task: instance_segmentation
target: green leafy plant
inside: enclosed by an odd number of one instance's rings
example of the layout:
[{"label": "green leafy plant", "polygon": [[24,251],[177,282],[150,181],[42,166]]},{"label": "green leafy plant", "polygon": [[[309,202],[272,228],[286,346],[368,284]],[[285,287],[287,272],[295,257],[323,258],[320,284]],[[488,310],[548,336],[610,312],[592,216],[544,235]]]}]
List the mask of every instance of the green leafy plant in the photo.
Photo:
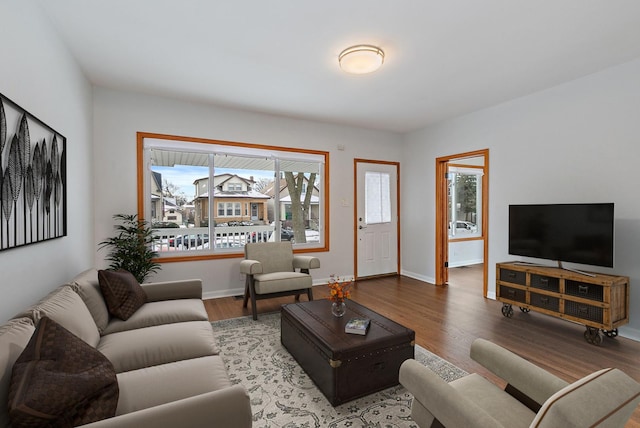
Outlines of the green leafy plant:
[{"label": "green leafy plant", "polygon": [[117,232],[116,236],[109,238],[101,242],[99,249],[108,248],[110,249],[107,259],[110,263],[109,269],[125,269],[133,274],[140,284],[151,274],[157,272],[160,268],[160,264],[154,260],[159,255],[154,249],[154,244],[158,238],[153,234],[153,230],[147,222],[141,219],[138,219],[137,215],[117,214],[112,217],[120,223],[114,226]]}]

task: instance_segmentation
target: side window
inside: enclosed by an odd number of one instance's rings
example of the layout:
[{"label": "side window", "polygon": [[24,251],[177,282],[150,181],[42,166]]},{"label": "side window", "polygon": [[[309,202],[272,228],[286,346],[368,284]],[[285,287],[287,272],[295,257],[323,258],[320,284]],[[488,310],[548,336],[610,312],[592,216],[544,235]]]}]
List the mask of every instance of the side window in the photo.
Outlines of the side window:
[{"label": "side window", "polygon": [[[138,166],[142,180],[138,187],[144,191],[139,195],[140,217],[154,224],[156,234],[160,239],[157,247],[161,262],[163,258],[215,256],[232,252],[243,253],[242,247],[248,242],[291,240],[297,250],[328,250],[326,233],[328,222],[328,190],[323,187],[324,178],[328,176],[328,152],[320,152],[223,142],[199,139],[192,141],[187,138],[138,133],[139,155]],[[181,235],[198,235],[198,246],[181,246]],[[164,228],[169,207],[174,210],[177,227]]]},{"label": "side window", "polygon": [[449,239],[481,237],[482,233],[481,227],[482,223],[481,217],[482,209],[482,168],[469,166],[461,167],[449,167],[448,175],[449,191],[448,197],[449,201]]}]

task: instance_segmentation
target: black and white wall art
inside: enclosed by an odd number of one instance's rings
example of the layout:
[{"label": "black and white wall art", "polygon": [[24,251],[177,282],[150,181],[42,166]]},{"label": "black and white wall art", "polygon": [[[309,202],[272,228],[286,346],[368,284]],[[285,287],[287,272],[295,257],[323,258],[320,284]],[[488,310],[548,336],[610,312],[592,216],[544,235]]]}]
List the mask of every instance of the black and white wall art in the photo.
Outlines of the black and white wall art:
[{"label": "black and white wall art", "polygon": [[0,251],[66,236],[67,230],[66,205],[67,200],[66,183],[66,138],[0,93]]}]

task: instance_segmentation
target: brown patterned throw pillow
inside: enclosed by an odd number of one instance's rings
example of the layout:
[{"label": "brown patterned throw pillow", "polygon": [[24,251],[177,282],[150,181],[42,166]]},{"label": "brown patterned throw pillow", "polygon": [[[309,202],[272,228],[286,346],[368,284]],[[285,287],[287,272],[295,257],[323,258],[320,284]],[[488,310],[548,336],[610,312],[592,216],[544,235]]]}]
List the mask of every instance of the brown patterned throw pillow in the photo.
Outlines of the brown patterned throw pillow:
[{"label": "brown patterned throw pillow", "polygon": [[106,302],[109,312],[114,316],[123,320],[127,320],[145,303],[147,298],[146,294],[134,276],[130,272],[121,269],[119,270],[98,270],[99,285]]},{"label": "brown patterned throw pillow", "polygon": [[115,416],[119,392],[115,371],[111,362],[101,353],[48,317],[43,317],[26,347],[16,361],[13,367],[9,392],[8,408],[12,427],[73,427]]}]

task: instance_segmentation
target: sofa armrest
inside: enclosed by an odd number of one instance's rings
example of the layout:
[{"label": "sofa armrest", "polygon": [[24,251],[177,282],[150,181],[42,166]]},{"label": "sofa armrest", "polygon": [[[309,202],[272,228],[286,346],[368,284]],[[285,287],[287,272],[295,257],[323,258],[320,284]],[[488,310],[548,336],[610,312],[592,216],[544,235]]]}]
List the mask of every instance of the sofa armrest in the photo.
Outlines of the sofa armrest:
[{"label": "sofa armrest", "polygon": [[263,273],[262,265],[259,261],[255,260],[247,260],[249,259],[240,261],[240,272],[243,274],[250,275]]},{"label": "sofa armrest", "polygon": [[147,301],[151,302],[156,301],[182,299],[202,299],[202,281],[199,279],[189,279],[187,280],[169,281],[163,282],[145,283],[141,284],[147,295]]},{"label": "sofa armrest", "polygon": [[319,268],[320,266],[320,262],[318,258],[313,256],[294,255],[293,260],[293,265],[294,269],[306,269],[306,270],[310,269]]},{"label": "sofa armrest", "polygon": [[230,427],[251,428],[252,424],[252,415],[248,393],[241,385],[230,387],[145,409],[81,426],[85,428],[137,428],[141,427],[170,428],[180,427],[189,428],[226,428]]},{"label": "sofa armrest", "polygon": [[419,419],[419,426],[430,426],[434,417],[443,425],[449,427],[465,427],[469,428],[482,427],[501,427],[502,425],[472,401],[463,396],[445,381],[432,371],[412,358],[404,361],[400,368],[399,375],[399,382],[415,397],[412,406],[412,416],[414,420]]},{"label": "sofa armrest", "polygon": [[540,405],[546,401],[550,396],[565,387],[568,383],[543,369],[506,349],[484,339],[478,338],[471,345],[470,357],[476,361],[496,375],[505,380],[508,384],[536,402]]}]

